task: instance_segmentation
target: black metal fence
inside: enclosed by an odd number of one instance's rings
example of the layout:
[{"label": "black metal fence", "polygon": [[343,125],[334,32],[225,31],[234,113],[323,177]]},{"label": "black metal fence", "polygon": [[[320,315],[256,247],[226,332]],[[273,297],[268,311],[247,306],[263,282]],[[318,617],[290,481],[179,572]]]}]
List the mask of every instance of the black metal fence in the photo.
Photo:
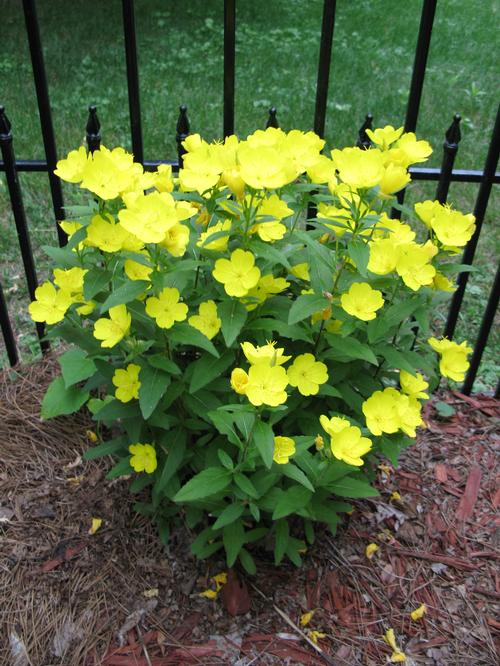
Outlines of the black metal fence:
[{"label": "black metal fence", "polygon": [[[30,298],[34,300],[37,278],[18,172],[47,172],[59,243],[62,247],[68,240],[57,222],[64,219],[64,206],[61,182],[54,172],[58,159],[35,0],[22,0],[39,112],[45,155],[45,160],[17,160],[13,149],[13,132],[4,108],[0,105],[0,146],[2,154],[0,170],[5,172]],[[441,168],[411,168],[412,180],[437,181],[436,199],[445,204],[451,182],[480,183],[475,205],[476,231],[464,251],[462,264],[472,265],[493,184],[500,183],[500,173],[496,172],[500,148],[500,110],[499,106],[483,170],[453,169],[460,141],[460,117],[457,113],[445,135]],[[182,142],[190,131],[186,106],[181,106],[176,128],[177,160],[144,160],[134,8],[134,0],[122,0],[122,9],[132,149],[136,160],[143,163],[146,169],[153,169],[162,163],[170,163],[176,170],[182,163]],[[407,133],[416,130],[436,7],[437,0],[423,0],[404,128]],[[313,129],[320,137],[324,136],[337,0],[324,0],[320,43]],[[236,0],[224,0],[223,131],[224,137],[234,133],[235,85]],[[468,371],[462,390],[466,395],[471,392],[494,319],[500,297],[500,270],[499,266],[485,309]],[[448,314],[444,335],[451,339],[454,333],[470,273],[464,270],[459,276]],[[9,360],[12,366],[19,362],[18,350],[9,317],[7,305],[0,283],[0,323]],[[95,106],[90,106],[85,138],[90,150],[98,149],[101,141],[100,124]],[[372,127],[373,117],[368,113],[358,133],[357,146],[369,148],[370,142],[365,130]],[[44,326],[38,323],[36,327],[42,353],[46,353],[50,346],[43,340]],[[277,111],[272,107],[266,125],[278,127]],[[398,197],[401,203],[404,199],[404,190]],[[500,381],[495,396],[500,396]]]}]

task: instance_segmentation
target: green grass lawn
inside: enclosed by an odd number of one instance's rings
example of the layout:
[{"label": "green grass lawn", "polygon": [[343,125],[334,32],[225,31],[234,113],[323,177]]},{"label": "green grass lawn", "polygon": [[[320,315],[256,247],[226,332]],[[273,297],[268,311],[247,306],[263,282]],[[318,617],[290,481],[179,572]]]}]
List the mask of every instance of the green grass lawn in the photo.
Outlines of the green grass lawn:
[{"label": "green grass lawn", "polygon": [[[223,0],[160,1],[136,0],[136,15],[145,159],[172,159],[176,157],[175,126],[179,104],[187,103],[192,129],[210,140],[222,135]],[[105,145],[131,147],[120,0],[41,0],[37,1],[58,149],[60,156],[83,142],[88,104],[97,103]],[[403,124],[421,7],[421,2],[401,3],[396,0],[338,1],[337,5],[326,131],[329,146],[353,144],[366,111],[374,113],[376,125]],[[311,129],[313,120],[322,0],[276,0],[237,1],[236,132],[243,136],[266,123],[268,107],[275,104],[282,127]],[[499,4],[492,0],[472,3],[467,0],[442,0],[438,6],[417,132],[436,147],[429,164],[439,167],[444,133],[456,111],[462,115],[462,141],[456,167],[482,169],[496,110],[496,28]],[[21,2],[1,0],[2,36],[0,43],[0,95],[13,126],[16,153],[19,158],[42,158],[43,150]],[[36,353],[36,342],[26,314],[26,294],[6,186],[0,177],[1,277],[24,356]],[[494,234],[494,222],[500,207],[497,186],[491,200],[476,262],[478,269],[471,277],[457,335],[474,341],[500,252],[498,236]],[[57,239],[45,174],[22,174],[22,187],[41,278],[47,274],[49,265],[39,246]],[[491,388],[497,381],[500,338],[497,327],[486,350],[476,388]],[[450,200],[464,211],[472,210],[478,186],[456,184],[451,187]],[[433,197],[434,184],[416,184],[416,195]],[[69,189],[67,199],[74,199],[75,188]]]}]

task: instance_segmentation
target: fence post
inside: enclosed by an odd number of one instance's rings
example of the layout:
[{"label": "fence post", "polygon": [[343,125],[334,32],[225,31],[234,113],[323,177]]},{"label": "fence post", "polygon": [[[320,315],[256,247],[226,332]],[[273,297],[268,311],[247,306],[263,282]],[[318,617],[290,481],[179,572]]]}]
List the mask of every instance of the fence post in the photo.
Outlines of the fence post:
[{"label": "fence post", "polygon": [[37,15],[34,0],[23,0],[23,8],[32,64],[42,135],[46,157],[49,182],[59,244],[62,248],[67,242],[67,235],[59,225],[58,222],[64,219],[64,208],[61,181],[54,173],[57,162],[57,155],[46,76]]},{"label": "fence post", "polygon": [[[477,197],[474,212],[476,220],[476,229],[463,254],[462,264],[472,265],[486,211],[494,177],[498,162],[500,150],[500,105],[499,105],[483,172],[483,176]],[[444,335],[451,340],[454,333],[469,276],[469,272],[462,272],[458,275],[457,288],[453,295],[447,320]]]},{"label": "fence post", "polygon": [[186,139],[190,132],[190,126],[189,119],[187,115],[187,106],[182,104],[179,108],[179,114],[176,126],[176,138],[179,168],[182,168],[183,164],[183,156],[186,152],[185,148],[182,146],[182,142]]},{"label": "fence post", "polygon": [[477,373],[495,316],[500,298],[500,264],[498,265],[496,275],[489,297],[483,316],[471,359],[469,368],[461,391],[466,395],[470,395]]},{"label": "fence post", "polygon": [[326,117],[326,112],[330,70],[332,47],[335,20],[336,0],[324,0],[318,69],[316,92],[314,123],[314,132],[322,138],[324,137]]},{"label": "fence post", "polygon": [[269,113],[268,118],[266,124],[266,129],[270,127],[275,128],[280,128],[279,123],[277,117],[277,110],[274,106],[269,109]]},{"label": "fence post", "polygon": [[142,163],[144,159],[143,150],[141,119],[138,65],[135,24],[134,5],[133,0],[122,0],[122,7],[124,34],[127,79],[128,91],[129,109],[132,143],[132,151],[136,162]]},{"label": "fence post", "polygon": [[436,199],[442,204],[446,203],[450,184],[453,167],[461,138],[460,125],[461,117],[458,113],[454,115],[452,123],[446,132],[445,136],[445,140],[443,144],[443,158],[440,172],[440,176],[436,192]]},{"label": "fence post", "polygon": [[358,131],[358,138],[355,145],[359,148],[366,149],[370,148],[371,142],[366,132],[367,129],[372,129],[373,117],[372,113],[367,113],[364,121],[362,125]]},{"label": "fence post", "polygon": [[235,39],[236,19],[235,0],[224,0],[224,63],[223,106],[223,131],[224,137],[234,134],[235,83]]},{"label": "fence post", "polygon": [[10,365],[13,366],[18,363],[19,359],[15,338],[12,329],[7,306],[1,283],[0,284],[0,324]]},{"label": "fence post", "polygon": [[[6,115],[4,107],[0,105],[0,145],[2,156],[5,166],[5,171],[8,189],[20,247],[21,254],[26,276],[29,296],[31,301],[35,300],[35,291],[38,285],[36,272],[21,190],[17,172],[13,143],[13,137],[11,129],[11,124]],[[35,323],[42,353],[47,352],[50,347],[48,341],[42,339],[45,334],[45,326],[41,323]]]},{"label": "fence post", "polygon": [[89,114],[86,129],[86,139],[88,150],[92,153],[96,150],[100,150],[101,136],[100,129],[101,125],[97,115],[97,109],[95,105],[92,105],[88,107]]}]

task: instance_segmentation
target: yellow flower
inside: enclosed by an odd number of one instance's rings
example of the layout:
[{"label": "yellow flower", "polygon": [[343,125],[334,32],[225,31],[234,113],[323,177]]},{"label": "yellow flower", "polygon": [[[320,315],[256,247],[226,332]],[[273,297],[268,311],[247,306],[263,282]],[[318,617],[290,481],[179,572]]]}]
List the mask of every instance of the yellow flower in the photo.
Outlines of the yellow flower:
[{"label": "yellow flower", "polygon": [[222,283],[227,294],[231,296],[241,297],[246,295],[250,289],[256,286],[261,275],[260,271],[255,265],[255,258],[252,253],[241,249],[236,249],[231,254],[230,260],[226,259],[219,259],[215,262],[215,266],[212,275],[218,282]]},{"label": "yellow flower", "polygon": [[260,216],[261,217],[265,216],[274,218],[276,220],[281,220],[293,214],[293,209],[289,208],[287,204],[275,194],[258,200],[257,212],[256,215],[258,221]]},{"label": "yellow flower", "polygon": [[275,220],[276,221],[264,222],[253,225],[250,229],[251,234],[257,233],[259,235],[260,239],[266,242],[273,242],[277,240],[281,240],[284,236],[287,230],[286,226],[280,222]]},{"label": "yellow flower", "polygon": [[391,195],[403,189],[410,181],[411,177],[406,168],[390,163],[384,168],[382,179],[379,184],[381,194],[386,195]]},{"label": "yellow flower", "polygon": [[320,415],[320,422],[323,428],[331,437],[330,444],[331,450],[334,457],[347,463],[354,466],[359,466],[363,465],[363,461],[361,457],[370,451],[372,447],[372,443],[370,439],[362,437],[360,428],[351,425],[347,419],[340,417],[333,417],[329,419],[324,415]]},{"label": "yellow flower", "polygon": [[[220,221],[213,225],[207,228],[206,232],[202,232],[199,239],[196,244],[199,247],[205,250],[208,250],[220,252],[226,252],[231,228],[231,220]],[[216,240],[209,241],[209,239],[212,235],[221,233],[222,235],[215,239]],[[224,234],[221,232],[228,232]]]},{"label": "yellow flower", "polygon": [[390,146],[393,143],[399,139],[403,132],[403,127],[396,129],[392,125],[387,125],[383,128],[378,128],[374,130],[366,129],[366,133],[370,140],[382,150],[387,150]]},{"label": "yellow flower", "polygon": [[472,237],[476,228],[474,215],[470,214],[465,215],[448,207],[442,207],[436,211],[434,216],[431,220],[431,226],[438,240],[445,246],[461,247],[465,246]]},{"label": "yellow flower", "polygon": [[166,232],[178,223],[178,218],[173,197],[168,193],[155,191],[145,195],[141,193],[131,193],[123,197],[127,208],[119,210],[119,220],[122,227],[145,243],[160,243],[166,237]]},{"label": "yellow flower", "polygon": [[172,169],[171,165],[163,164],[158,166],[157,170],[154,174],[154,187],[160,192],[172,192],[174,187],[172,176]]},{"label": "yellow flower", "polygon": [[265,188],[274,189],[280,188],[296,179],[299,172],[292,162],[284,153],[272,146],[252,146],[249,141],[240,145],[237,153],[240,170],[240,176],[245,183],[255,189],[261,189]]},{"label": "yellow flower", "polygon": [[379,240],[375,240],[369,243],[370,255],[369,254],[368,270],[377,275],[385,275],[394,271],[396,266],[399,255],[399,249],[395,242],[390,238],[384,238]]},{"label": "yellow flower", "polygon": [[215,589],[210,588],[198,594],[208,599],[215,599],[218,595],[223,586],[227,583],[227,572],[223,572],[218,574],[211,579],[215,585]]},{"label": "yellow flower", "polygon": [[401,663],[406,661],[406,657],[404,653],[400,649],[396,643],[394,631],[391,627],[386,632],[383,637],[383,640],[390,646],[393,651],[393,653],[390,658],[392,663]]},{"label": "yellow flower", "polygon": [[317,162],[321,151],[325,145],[325,141],[312,131],[304,132],[295,129],[287,133],[282,144],[282,151],[293,163],[299,173],[303,172],[308,167]]},{"label": "yellow flower", "polygon": [[375,552],[379,550],[379,546],[375,543],[371,543],[366,546],[365,552],[365,556],[369,559],[372,559]]},{"label": "yellow flower", "polygon": [[129,446],[128,449],[132,455],[130,459],[130,464],[135,471],[138,472],[144,471],[149,474],[153,473],[157,467],[157,461],[155,448],[149,444],[136,443]]},{"label": "yellow flower", "polygon": [[141,384],[139,380],[140,366],[135,364],[128,364],[127,369],[117,369],[112,378],[112,382],[116,388],[115,397],[122,402],[126,403],[133,399],[138,399],[139,395],[139,391]]},{"label": "yellow flower", "polygon": [[141,165],[133,162],[133,156],[120,147],[110,150],[102,145],[99,150],[89,154],[83,172],[81,187],[90,191],[105,200],[110,200],[115,198],[132,187],[143,173],[143,169]]},{"label": "yellow flower", "polygon": [[209,300],[200,304],[198,310],[198,315],[189,316],[188,323],[205,335],[208,339],[212,339],[220,330],[222,322],[218,316],[216,303],[212,300]]},{"label": "yellow flower", "polygon": [[87,162],[87,151],[83,145],[77,150],[70,151],[66,158],[58,161],[56,170],[53,172],[60,178],[65,181],[73,183],[77,183],[81,182]]},{"label": "yellow flower", "polygon": [[146,301],[146,305],[145,309],[147,314],[156,320],[157,325],[161,328],[168,329],[172,327],[176,321],[184,321],[187,317],[188,307],[185,303],[179,302],[180,294],[177,288],[165,287],[158,297],[149,297]]},{"label": "yellow flower", "polygon": [[323,363],[316,360],[313,354],[306,353],[296,357],[292,365],[288,368],[287,372],[289,384],[294,387],[297,387],[300,393],[305,396],[314,395],[318,393],[320,385],[328,382],[328,375],[327,366]]},{"label": "yellow flower", "polygon": [[403,154],[403,166],[408,166],[417,163],[425,162],[432,153],[433,149],[427,141],[423,140],[417,140],[415,133],[409,132],[402,135],[395,145],[396,149]]},{"label": "yellow flower", "polygon": [[409,225],[404,223],[397,219],[388,217],[386,213],[382,213],[378,222],[375,224],[373,238],[377,240],[384,238],[390,239],[396,246],[412,242],[415,238],[416,234]]},{"label": "yellow flower", "polygon": [[101,341],[101,347],[112,347],[119,343],[128,333],[131,325],[131,316],[128,312],[125,305],[121,304],[109,309],[109,318],[101,318],[96,321],[94,325],[94,337]]},{"label": "yellow flower", "polygon": [[429,240],[423,246],[413,242],[405,244],[399,245],[399,252],[396,264],[396,270],[408,287],[414,291],[418,290],[423,286],[432,284],[436,271],[430,262],[438,251],[437,247]]},{"label": "yellow flower", "polygon": [[248,311],[252,311],[265,301],[268,297],[283,292],[290,284],[283,278],[275,278],[272,274],[268,274],[261,277],[256,286],[249,290],[245,298],[245,306]]},{"label": "yellow flower", "polygon": [[313,616],[314,616],[315,610],[311,610],[301,615],[300,620],[300,626],[307,626],[310,622]]},{"label": "yellow flower", "polygon": [[278,464],[287,464],[290,458],[295,452],[295,443],[293,439],[288,437],[280,436],[275,436],[274,439],[274,449],[273,460]]},{"label": "yellow flower", "polygon": [[398,408],[400,397],[400,393],[392,387],[388,387],[382,391],[376,391],[366,400],[362,403],[362,410],[366,420],[366,424],[371,433],[378,436],[384,432],[389,434],[396,433],[400,426],[400,415]]},{"label": "yellow flower", "polygon": [[292,356],[283,356],[284,348],[276,348],[276,342],[272,341],[264,345],[255,347],[252,343],[248,342],[241,343],[241,347],[248,362],[252,365],[262,364],[272,366],[280,366],[287,362]]},{"label": "yellow flower", "polygon": [[341,306],[347,313],[364,321],[375,319],[377,311],[383,306],[384,302],[381,292],[372,288],[368,283],[353,283],[347,293],[342,294],[341,299]]},{"label": "yellow flower", "polygon": [[452,281],[439,271],[436,271],[431,287],[436,290],[452,293],[456,290],[457,285],[452,282]]},{"label": "yellow flower", "polygon": [[433,349],[441,355],[439,367],[442,375],[458,382],[463,380],[470,364],[467,359],[468,354],[472,352],[472,348],[468,347],[466,340],[459,344],[444,338],[442,340],[432,337],[427,341]]},{"label": "yellow flower", "polygon": [[418,372],[413,375],[404,370],[400,370],[400,384],[404,393],[415,398],[428,399],[429,395],[425,391],[429,386],[422,375]]},{"label": "yellow flower", "polygon": [[[151,274],[153,270],[153,266],[144,264],[139,262],[132,259],[127,259],[124,263],[124,271],[128,278],[133,281],[140,280],[149,280]],[[151,255],[146,251],[142,251],[139,253],[149,260]]]},{"label": "yellow flower", "polygon": [[322,436],[318,434],[315,439],[314,441],[316,449],[317,450],[319,451],[323,449],[324,447],[324,440]]},{"label": "yellow flower", "polygon": [[85,243],[90,246],[96,247],[105,252],[109,253],[116,252],[122,248],[125,235],[125,230],[119,224],[115,223],[114,218],[108,214],[105,217],[99,214],[93,216],[91,222],[87,228],[87,237]]},{"label": "yellow flower", "polygon": [[83,290],[83,284],[84,276],[88,269],[84,269],[77,267],[75,267],[70,269],[64,270],[56,268],[53,272],[54,278],[54,283],[62,290],[71,295],[76,294],[80,294]]},{"label": "yellow flower", "polygon": [[188,227],[182,224],[178,223],[166,230],[164,239],[159,243],[161,247],[167,249],[170,254],[175,257],[180,257],[184,255],[189,241],[190,232]]},{"label": "yellow flower", "polygon": [[430,229],[432,220],[440,210],[445,207],[438,201],[426,200],[426,201],[420,202],[415,203],[414,208],[418,216],[425,225]]},{"label": "yellow flower", "polygon": [[304,263],[297,264],[291,267],[291,274],[300,279],[304,281],[310,281],[309,264],[306,262],[302,262]]},{"label": "yellow flower", "polygon": [[263,364],[251,365],[248,375],[248,382],[245,393],[249,401],[255,406],[259,406],[263,404],[275,407],[287,401],[287,394],[285,390],[288,383],[287,375],[285,369],[279,365],[271,366]]},{"label": "yellow flower", "polygon": [[428,611],[427,610],[426,604],[421,604],[421,605],[410,613],[411,618],[413,621],[417,621],[423,618],[424,614]]},{"label": "yellow flower", "polygon": [[234,368],[232,371],[230,380],[231,386],[235,392],[241,395],[245,395],[248,382],[249,378],[247,373],[241,368]]},{"label": "yellow flower", "polygon": [[336,169],[332,160],[324,155],[319,155],[315,162],[307,167],[307,174],[312,183],[320,184],[333,182],[332,183],[336,184]]},{"label": "yellow flower", "polygon": [[67,292],[61,290],[57,290],[51,282],[45,282],[35,290],[35,299],[29,306],[29,311],[32,319],[36,322],[45,322],[48,324],[54,324],[62,320],[66,312],[73,302],[73,300]]},{"label": "yellow flower", "polygon": [[342,150],[334,149],[331,154],[334,163],[339,172],[339,176],[342,181],[354,189],[367,188],[380,184],[384,174],[384,162],[382,154],[379,149],[374,149],[366,150],[358,148],[346,148]]},{"label": "yellow flower", "polygon": [[[83,304],[76,308],[76,312],[82,316],[88,315],[92,313],[95,308],[97,303],[95,301],[91,300],[89,301],[83,301]],[[81,300],[84,300],[83,299],[83,295],[80,296],[82,296]],[[80,302],[80,300],[78,301],[75,302]]]}]

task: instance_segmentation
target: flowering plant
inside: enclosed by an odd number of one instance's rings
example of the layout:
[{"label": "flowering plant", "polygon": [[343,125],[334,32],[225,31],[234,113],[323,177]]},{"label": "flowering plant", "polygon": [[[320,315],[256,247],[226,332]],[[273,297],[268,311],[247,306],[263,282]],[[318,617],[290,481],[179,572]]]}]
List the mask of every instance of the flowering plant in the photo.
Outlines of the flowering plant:
[{"label": "flowering plant", "polygon": [[388,216],[395,194],[410,182],[409,165],[425,161],[432,151],[427,142],[389,126],[368,133],[375,147],[370,149],[348,148],[323,155],[324,141],[311,132],[260,129],[243,141],[234,136],[210,145],[194,134],[185,139],[185,161],[176,179],[167,164],[147,173],[123,148],[73,151],[57,165],[56,175],[90,192],[88,205],[71,207],[61,226],[70,238],[65,248],[45,248],[57,265],[52,279],[39,287],[29,312],[34,320],[50,325],[49,338],[62,338],[72,347],[60,356],[61,375],[50,384],[41,409],[44,419],[73,412],[86,405],[99,425],[102,441],[87,452],[87,458],[110,455],[117,459],[107,478],[127,476],[132,494],[149,488],[148,500],[135,505],[158,524],[161,538],[167,540],[171,527],[181,521],[198,531],[191,550],[202,559],[224,547],[229,567],[238,559],[247,571],[255,572],[251,544],[270,536],[277,564],[286,556],[298,566],[307,543],[314,541],[314,522],[326,523],[334,533],[341,513],[352,509],[345,499],[377,495],[371,484],[375,464],[384,456],[396,465],[398,456],[422,424],[421,406],[430,385],[436,387],[435,352],[443,375],[459,381],[467,368],[468,345],[430,337],[429,314],[435,293],[452,291],[453,258],[474,234],[474,218],[430,200],[404,210],[408,223]]}]

